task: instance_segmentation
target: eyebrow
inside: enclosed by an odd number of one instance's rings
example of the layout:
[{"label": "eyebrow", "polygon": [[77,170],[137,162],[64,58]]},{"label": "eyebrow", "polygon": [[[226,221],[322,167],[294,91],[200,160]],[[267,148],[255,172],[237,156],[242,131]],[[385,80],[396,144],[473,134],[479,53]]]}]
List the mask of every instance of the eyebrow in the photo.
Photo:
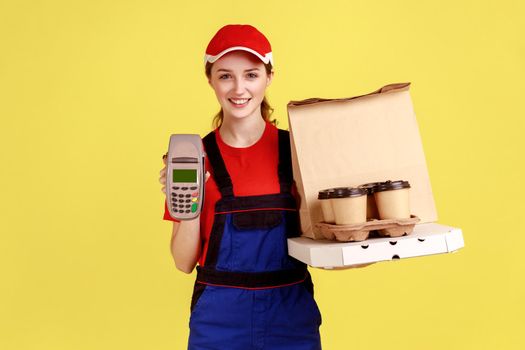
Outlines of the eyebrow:
[{"label": "eyebrow", "polygon": [[[223,68],[219,69],[216,71],[218,72],[220,71],[231,72],[231,70],[225,69],[221,69]],[[253,68],[245,70],[245,72],[256,70],[259,70],[259,68]]]}]

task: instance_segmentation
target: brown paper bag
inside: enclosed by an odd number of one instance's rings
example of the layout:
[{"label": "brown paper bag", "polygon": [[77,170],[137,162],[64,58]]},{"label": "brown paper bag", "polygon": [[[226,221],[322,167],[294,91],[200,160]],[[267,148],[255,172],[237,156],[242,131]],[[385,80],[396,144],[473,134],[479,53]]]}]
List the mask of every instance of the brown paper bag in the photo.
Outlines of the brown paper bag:
[{"label": "brown paper bag", "polygon": [[424,154],[417,124],[409,92],[410,82],[388,85],[367,95],[338,99],[327,99],[313,98],[301,101],[290,101],[287,106],[291,140],[294,179],[301,197],[300,212],[301,228],[303,236],[321,240],[322,236],[313,226],[324,219],[317,196],[319,190],[335,187],[348,186],[357,186],[365,183],[392,180],[408,180],[411,186],[410,195],[411,212],[421,219],[420,224],[438,220]]}]

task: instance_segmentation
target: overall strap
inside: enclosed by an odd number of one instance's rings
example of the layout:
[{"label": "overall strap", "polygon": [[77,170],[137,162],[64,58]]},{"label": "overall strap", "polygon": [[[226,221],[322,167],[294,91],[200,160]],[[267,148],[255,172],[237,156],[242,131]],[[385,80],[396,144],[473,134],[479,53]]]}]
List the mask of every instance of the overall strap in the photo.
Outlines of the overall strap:
[{"label": "overall strap", "polygon": [[227,171],[224,161],[222,157],[216,140],[216,136],[214,131],[213,131],[203,138],[203,143],[205,147],[206,153],[213,169],[215,180],[223,198],[228,197],[233,197],[233,185],[230,177]]},{"label": "overall strap", "polygon": [[280,129],[278,129],[279,160],[278,169],[278,174],[280,186],[281,193],[290,192],[293,180],[292,164],[291,159],[291,151],[289,131]]},{"label": "overall strap", "polygon": [[[216,182],[223,198],[226,197],[233,197],[233,185],[230,177],[228,173],[223,159],[219,150],[214,130],[202,139],[205,147],[208,158],[213,169]],[[278,148],[279,154],[278,175],[281,193],[290,192],[293,180],[293,176],[291,158],[291,153],[289,131],[280,129],[278,129]]]}]

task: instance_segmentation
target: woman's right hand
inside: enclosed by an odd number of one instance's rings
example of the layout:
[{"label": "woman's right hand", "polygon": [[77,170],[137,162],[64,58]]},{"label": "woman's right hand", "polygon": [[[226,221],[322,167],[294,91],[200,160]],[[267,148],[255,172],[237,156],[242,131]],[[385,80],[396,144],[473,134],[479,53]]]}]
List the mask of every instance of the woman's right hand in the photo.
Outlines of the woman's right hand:
[{"label": "woman's right hand", "polygon": [[161,192],[163,192],[165,195],[166,177],[166,167],[167,161],[166,163],[167,155],[168,154],[164,154],[163,156],[163,160],[164,166],[161,170],[160,172],[160,176],[159,181],[162,185]]},{"label": "woman's right hand", "polygon": [[[163,155],[163,159],[164,167],[161,169],[160,174],[159,181],[162,185],[161,192],[165,194],[166,178],[166,174],[167,154],[165,154]],[[207,170],[205,176],[205,182],[207,182],[210,176],[210,174]]]}]

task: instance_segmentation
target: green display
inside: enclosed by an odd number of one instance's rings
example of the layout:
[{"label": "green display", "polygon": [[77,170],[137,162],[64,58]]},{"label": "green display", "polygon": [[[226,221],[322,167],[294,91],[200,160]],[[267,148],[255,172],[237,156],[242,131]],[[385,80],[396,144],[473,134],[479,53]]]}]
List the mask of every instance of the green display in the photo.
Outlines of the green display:
[{"label": "green display", "polygon": [[193,169],[174,169],[173,172],[173,182],[188,183],[196,183],[197,181],[197,170]]}]

